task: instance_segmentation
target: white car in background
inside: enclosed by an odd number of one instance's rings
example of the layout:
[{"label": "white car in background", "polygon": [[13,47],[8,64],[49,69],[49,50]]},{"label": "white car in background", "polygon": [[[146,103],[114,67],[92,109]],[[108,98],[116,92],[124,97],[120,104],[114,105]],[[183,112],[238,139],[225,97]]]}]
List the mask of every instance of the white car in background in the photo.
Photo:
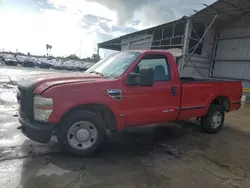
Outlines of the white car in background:
[{"label": "white car in background", "polygon": [[80,69],[81,71],[85,71],[94,65],[94,63],[86,62],[82,62],[80,65]]},{"label": "white car in background", "polygon": [[65,64],[63,64],[65,69],[68,70],[77,70],[77,62],[74,60],[68,60],[63,63]]},{"label": "white car in background", "polygon": [[64,65],[62,60],[60,59],[53,59],[55,60],[51,61],[51,68],[59,70],[63,70],[64,69]]}]

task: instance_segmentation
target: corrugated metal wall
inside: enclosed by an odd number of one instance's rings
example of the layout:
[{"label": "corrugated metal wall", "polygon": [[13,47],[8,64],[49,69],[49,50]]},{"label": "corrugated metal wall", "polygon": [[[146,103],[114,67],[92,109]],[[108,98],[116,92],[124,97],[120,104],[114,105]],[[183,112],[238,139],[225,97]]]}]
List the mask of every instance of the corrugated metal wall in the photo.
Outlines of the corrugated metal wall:
[{"label": "corrugated metal wall", "polygon": [[130,42],[130,50],[141,49],[150,49],[152,40],[153,40],[153,35],[151,34],[143,34],[145,35],[140,35],[132,36]]},{"label": "corrugated metal wall", "polygon": [[243,87],[250,87],[250,31],[250,27],[236,27],[232,28],[228,27],[230,28],[225,28],[220,30],[220,36],[219,34],[217,49],[214,63],[213,74],[212,76],[217,77],[223,77],[228,78],[239,79],[244,80]]},{"label": "corrugated metal wall", "polygon": [[131,37],[126,37],[128,38],[123,38],[121,42],[121,51],[124,51],[129,50],[130,38]]},{"label": "corrugated metal wall", "polygon": [[[207,78],[209,74],[210,63],[211,61],[205,57],[199,57],[198,55],[194,55],[191,59],[191,62],[193,63],[189,63],[183,70],[183,75],[181,76],[194,77],[200,77]],[[196,65],[197,69],[195,67]]]},{"label": "corrugated metal wall", "polygon": [[144,49],[150,49],[153,36],[152,34],[143,34],[141,35],[136,35],[122,39],[121,49],[122,51],[125,50],[132,50],[139,49],[137,50]]}]

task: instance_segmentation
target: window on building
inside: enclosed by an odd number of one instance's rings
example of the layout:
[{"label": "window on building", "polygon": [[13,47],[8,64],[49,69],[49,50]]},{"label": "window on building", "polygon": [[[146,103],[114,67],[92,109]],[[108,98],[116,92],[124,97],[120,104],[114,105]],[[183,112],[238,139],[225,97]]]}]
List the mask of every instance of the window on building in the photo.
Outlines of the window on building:
[{"label": "window on building", "polygon": [[162,30],[163,28],[162,34],[163,32],[163,36],[164,40],[166,38],[171,38],[173,35],[173,29],[174,25],[172,23],[171,25],[163,27]]},{"label": "window on building", "polygon": [[183,37],[183,36],[185,32],[185,23],[187,22],[182,21],[170,24],[163,25],[156,28],[154,30],[153,40],[151,45],[151,49],[164,49],[166,50],[170,48],[175,48],[182,47]]},{"label": "window on building", "polygon": [[177,22],[174,27],[174,36],[179,36],[184,35],[185,31],[185,22]]}]

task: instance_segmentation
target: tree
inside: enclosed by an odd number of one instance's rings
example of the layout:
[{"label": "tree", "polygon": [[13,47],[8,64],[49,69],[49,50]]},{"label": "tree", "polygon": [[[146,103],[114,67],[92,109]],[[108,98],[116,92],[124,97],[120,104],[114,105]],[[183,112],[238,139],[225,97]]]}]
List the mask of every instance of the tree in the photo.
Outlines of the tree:
[{"label": "tree", "polygon": [[65,58],[68,59],[75,60],[79,60],[81,59],[74,54],[72,54],[67,57]]},{"label": "tree", "polygon": [[50,56],[51,48],[52,50],[52,45],[46,44],[47,57],[49,54]]}]

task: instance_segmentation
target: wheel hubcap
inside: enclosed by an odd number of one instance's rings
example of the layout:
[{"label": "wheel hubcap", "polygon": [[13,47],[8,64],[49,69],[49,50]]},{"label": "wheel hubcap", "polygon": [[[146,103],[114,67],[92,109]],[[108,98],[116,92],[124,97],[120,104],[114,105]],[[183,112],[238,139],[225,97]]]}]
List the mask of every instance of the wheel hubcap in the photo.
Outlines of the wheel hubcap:
[{"label": "wheel hubcap", "polygon": [[90,135],[89,131],[88,130],[83,128],[83,129],[78,130],[76,133],[76,139],[81,142],[84,141],[88,140],[88,139]]},{"label": "wheel hubcap", "polygon": [[95,127],[92,123],[85,121],[81,121],[74,123],[69,129],[67,135],[67,140],[70,146],[74,148],[74,149],[81,150],[87,149],[93,146],[94,143],[96,142],[98,135],[97,129]]},{"label": "wheel hubcap", "polygon": [[219,127],[222,121],[222,116],[221,112],[217,111],[217,113],[216,111],[212,117],[211,122],[212,128],[216,129],[217,128]]}]

